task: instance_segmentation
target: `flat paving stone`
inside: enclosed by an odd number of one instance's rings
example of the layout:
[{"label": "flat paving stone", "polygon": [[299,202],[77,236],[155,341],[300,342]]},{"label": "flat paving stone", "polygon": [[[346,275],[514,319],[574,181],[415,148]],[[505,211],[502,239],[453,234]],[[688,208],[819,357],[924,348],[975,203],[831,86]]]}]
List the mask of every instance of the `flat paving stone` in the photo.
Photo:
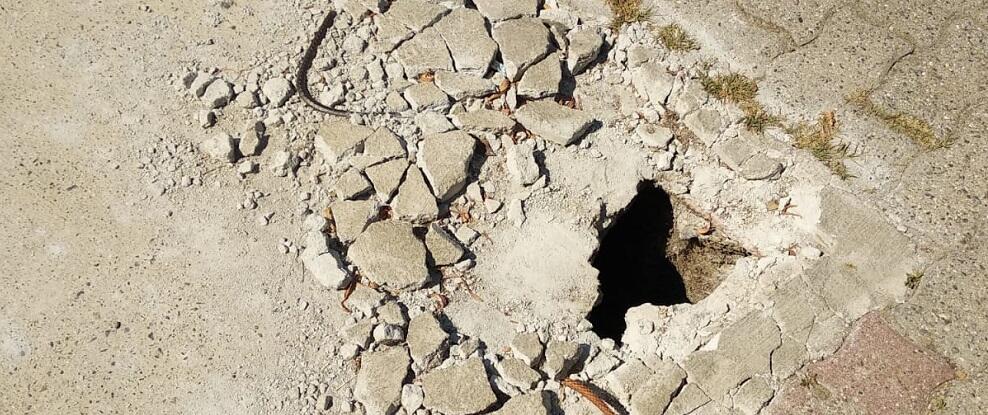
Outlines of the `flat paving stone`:
[{"label": "flat paving stone", "polygon": [[566,107],[550,100],[528,102],[515,113],[517,121],[527,129],[539,136],[556,144],[566,146],[579,140],[588,132],[595,120],[592,116],[584,112]]},{"label": "flat paving stone", "polygon": [[445,41],[453,60],[457,72],[471,75],[482,76],[486,74],[498,50],[498,46],[487,31],[486,22],[483,16],[475,10],[463,7],[455,9],[443,18],[434,26]]},{"label": "flat paving stone", "polygon": [[424,406],[434,411],[438,411],[447,415],[468,415],[482,412],[489,408],[496,403],[497,399],[490,384],[483,360],[479,357],[469,358],[466,362],[456,364],[449,367],[434,370],[421,377],[425,398]]},{"label": "flat paving stone", "polygon": [[552,395],[547,391],[540,391],[531,393],[519,395],[511,398],[499,409],[489,415],[549,415],[550,411],[553,406],[552,399]]},{"label": "flat paving stone", "polygon": [[420,289],[428,280],[429,272],[426,266],[426,250],[424,244],[414,235],[412,225],[399,221],[388,220],[373,223],[357,238],[348,251],[349,258],[360,271],[362,275],[372,281],[396,290]]},{"label": "flat paving stone", "polygon": [[630,409],[632,413],[641,414],[660,414],[664,412],[675,394],[681,387],[686,377],[686,372],[676,364],[670,361],[663,361],[655,371],[636,392],[632,394],[630,402]]},{"label": "flat paving stone", "polygon": [[361,365],[356,378],[354,389],[354,397],[363,404],[369,414],[382,415],[392,415],[398,410],[401,400],[402,385],[407,376],[410,362],[408,352],[402,347],[390,347],[376,351],[364,353],[361,357]]},{"label": "flat paving stone", "polygon": [[358,200],[354,201],[338,201],[330,205],[336,227],[336,234],[341,243],[347,244],[353,241],[366,227],[372,218],[377,216],[377,203],[371,200]]},{"label": "flat paving stone", "polygon": [[417,166],[410,166],[406,172],[404,181],[400,185],[392,203],[396,215],[403,220],[415,223],[424,223],[437,219],[439,212],[436,199],[426,182],[422,173]]},{"label": "flat paving stone", "polygon": [[514,129],[516,122],[507,115],[499,111],[487,109],[480,109],[475,111],[461,112],[453,115],[452,120],[454,125],[466,131],[476,131],[496,133],[507,133]]},{"label": "flat paving stone", "polygon": [[436,30],[430,28],[418,34],[411,39],[401,44],[396,50],[397,58],[405,70],[406,75],[409,79],[414,78],[424,73],[442,70],[449,71],[454,71],[453,62],[442,38]]},{"label": "flat paving stone", "polygon": [[364,170],[372,185],[379,200],[384,203],[389,202],[395,193],[401,183],[409,164],[407,160],[403,159],[397,159],[368,167]]},{"label": "flat paving stone", "polygon": [[435,77],[434,81],[441,90],[456,100],[461,100],[470,97],[484,97],[493,93],[497,90],[497,85],[489,79],[478,76],[447,71],[440,71],[435,73]]},{"label": "flat paving stone", "polygon": [[411,357],[418,367],[424,370],[429,370],[439,365],[448,356],[449,342],[449,335],[441,326],[439,321],[433,314],[426,312],[411,319],[408,326],[407,340]]},{"label": "flat paving stone", "polygon": [[535,17],[538,11],[539,0],[474,0],[474,3],[479,11],[491,21],[498,21],[511,19],[521,17]]},{"label": "flat paving stone", "polygon": [[349,121],[334,117],[333,119],[323,122],[317,131],[315,139],[315,147],[327,161],[334,164],[340,161],[344,157],[351,155],[356,151],[357,146],[361,143],[375,131],[368,127],[350,123]]},{"label": "flat paving stone", "polygon": [[425,175],[439,200],[446,201],[453,199],[465,188],[469,165],[475,151],[476,141],[472,136],[462,131],[453,131],[426,136],[420,144],[420,151],[418,156]]},{"label": "flat paving stone", "polygon": [[546,56],[550,50],[550,33],[541,20],[533,18],[519,18],[521,19],[510,20],[496,25],[492,31],[493,39],[498,43],[507,76],[513,80],[519,80],[526,69]]},{"label": "flat paving stone", "polygon": [[562,68],[561,55],[559,52],[550,54],[533,66],[526,70],[520,81],[517,85],[517,93],[522,96],[536,99],[553,96],[559,93],[560,84],[562,80]]}]

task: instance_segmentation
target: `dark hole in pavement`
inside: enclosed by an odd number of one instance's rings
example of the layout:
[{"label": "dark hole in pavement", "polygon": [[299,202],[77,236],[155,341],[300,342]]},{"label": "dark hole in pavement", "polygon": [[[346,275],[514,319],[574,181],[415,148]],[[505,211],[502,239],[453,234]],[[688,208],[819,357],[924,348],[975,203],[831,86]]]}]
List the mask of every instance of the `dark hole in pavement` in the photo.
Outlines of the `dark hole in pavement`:
[{"label": "dark hole in pavement", "polygon": [[647,303],[658,305],[672,305],[690,302],[682,276],[666,255],[669,239],[673,226],[673,208],[669,195],[651,182],[641,182],[637,195],[623,213],[619,215],[607,230],[592,263],[599,273],[601,295],[598,303],[590,312],[588,319],[593,325],[593,331],[602,338],[610,338],[619,343],[626,326],[624,317],[629,308]]}]

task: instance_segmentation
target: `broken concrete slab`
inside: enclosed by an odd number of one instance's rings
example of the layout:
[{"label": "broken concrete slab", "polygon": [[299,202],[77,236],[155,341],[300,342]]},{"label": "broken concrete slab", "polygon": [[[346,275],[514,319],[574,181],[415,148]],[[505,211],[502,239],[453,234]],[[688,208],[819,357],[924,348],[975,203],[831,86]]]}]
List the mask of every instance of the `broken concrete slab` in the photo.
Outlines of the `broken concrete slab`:
[{"label": "broken concrete slab", "polygon": [[404,24],[397,19],[386,14],[378,14],[373,17],[374,22],[377,27],[376,37],[378,42],[372,45],[372,51],[389,52],[403,42],[411,38],[415,33]]},{"label": "broken concrete slab", "polygon": [[550,100],[541,100],[527,103],[516,112],[516,119],[527,129],[541,137],[554,143],[565,146],[574,143],[583,137],[589,130],[595,121],[593,117],[585,112],[569,108]]},{"label": "broken concrete slab", "polygon": [[766,404],[771,400],[775,393],[772,387],[767,381],[760,377],[755,377],[750,379],[740,386],[733,398],[734,408],[745,415],[754,415],[760,413]]},{"label": "broken concrete slab", "polygon": [[659,149],[665,149],[674,138],[674,134],[671,129],[660,125],[652,124],[641,124],[636,130],[636,136],[648,147]]},{"label": "broken concrete slab", "polygon": [[511,398],[498,410],[491,413],[491,415],[549,415],[553,406],[552,401],[552,395],[547,391],[539,391],[531,393],[519,395]]},{"label": "broken concrete slab", "polygon": [[476,141],[472,136],[462,131],[451,131],[427,136],[420,143],[418,156],[423,172],[434,190],[438,199],[442,201],[449,201],[458,195],[465,187],[470,163],[475,151]]},{"label": "broken concrete slab", "polygon": [[598,58],[601,49],[603,45],[603,38],[594,28],[581,28],[569,32],[568,36],[569,42],[567,52],[567,65],[570,71],[573,75],[577,75],[581,73],[593,62]]},{"label": "broken concrete slab", "polygon": [[454,125],[464,130],[471,131],[489,132],[501,134],[511,132],[517,123],[507,115],[499,111],[484,109],[480,109],[475,111],[456,113],[452,118]]},{"label": "broken concrete slab", "polygon": [[412,31],[421,32],[426,28],[437,22],[449,10],[441,6],[424,0],[400,0],[392,3],[390,7],[384,15],[400,22]]},{"label": "broken concrete slab", "polygon": [[522,96],[535,99],[554,96],[559,93],[560,83],[562,80],[562,69],[561,54],[557,52],[548,55],[525,71],[520,81],[517,85],[517,93]]},{"label": "broken concrete slab", "polygon": [[545,354],[545,359],[542,365],[542,369],[551,379],[558,380],[566,378],[570,373],[573,368],[579,361],[581,357],[581,347],[578,343],[566,341],[552,340],[547,343]]},{"label": "broken concrete slab", "polygon": [[441,326],[437,318],[431,313],[426,312],[412,318],[408,325],[407,340],[411,356],[416,365],[423,370],[429,370],[439,365],[448,356],[449,342],[449,336]]},{"label": "broken concrete slab", "polygon": [[485,17],[494,22],[522,17],[535,17],[538,11],[539,0],[475,0],[474,3],[477,8]]},{"label": "broken concrete slab", "polygon": [[421,377],[425,398],[424,407],[448,415],[466,415],[475,414],[486,410],[496,403],[497,399],[490,384],[483,360],[479,357],[469,358],[466,362],[435,370]]},{"label": "broken concrete slab", "polygon": [[363,150],[358,157],[354,157],[354,165],[368,166],[375,165],[388,160],[405,157],[407,153],[401,139],[389,129],[386,127],[380,127],[364,140],[363,146]]},{"label": "broken concrete slab", "polygon": [[334,117],[320,125],[315,137],[315,147],[322,155],[325,160],[331,164],[338,163],[343,158],[352,155],[363,141],[374,132],[371,128],[359,125],[355,125],[344,119]]},{"label": "broken concrete slab", "polygon": [[498,46],[487,32],[486,21],[479,11],[463,7],[455,9],[443,18],[434,26],[445,41],[453,60],[457,72],[471,75],[482,76],[486,74],[498,50]]},{"label": "broken concrete slab", "polygon": [[540,364],[543,357],[544,347],[537,333],[529,332],[523,332],[515,336],[510,345],[513,355],[527,364],[533,367]]},{"label": "broken concrete slab", "polygon": [[640,360],[634,359],[626,362],[604,377],[610,389],[618,399],[626,402],[630,400],[632,395],[652,377],[653,371]]},{"label": "broken concrete slab", "polygon": [[412,225],[394,220],[387,220],[370,224],[349,248],[348,255],[352,262],[360,271],[362,275],[372,281],[396,290],[420,289],[429,280],[429,272],[426,266],[426,252],[424,244],[414,235]]},{"label": "broken concrete slab", "polygon": [[493,37],[499,46],[506,73],[509,79],[519,80],[526,69],[546,56],[550,50],[550,33],[541,20],[533,18],[519,18],[521,19],[510,20],[497,25],[492,31]]},{"label": "broken concrete slab", "polygon": [[353,199],[364,195],[372,190],[371,184],[365,176],[356,168],[350,168],[339,177],[334,186],[334,190],[338,198],[344,200]]},{"label": "broken concrete slab", "polygon": [[398,410],[401,400],[402,385],[407,376],[410,362],[407,351],[402,347],[389,347],[380,350],[364,353],[361,358],[361,365],[357,375],[353,392],[356,399],[362,403],[369,414],[380,415],[392,415]]},{"label": "broken concrete slab", "polygon": [[229,163],[233,163],[237,161],[237,149],[235,139],[229,134],[224,132],[213,135],[200,143],[199,147],[202,152],[217,160]]},{"label": "broken concrete slab", "polygon": [[725,126],[725,120],[721,113],[715,108],[705,107],[691,113],[684,118],[684,124],[702,140],[707,146],[712,146],[720,136]]},{"label": "broken concrete slab", "polygon": [[234,96],[234,91],[232,85],[228,82],[222,79],[217,78],[210,83],[205,89],[201,97],[202,102],[205,107],[209,109],[214,109],[226,106]]},{"label": "broken concrete slab", "polygon": [[435,75],[434,81],[439,88],[454,99],[458,101],[471,97],[483,97],[492,94],[497,90],[497,86],[492,80],[478,76],[471,75],[447,71],[437,71]]},{"label": "broken concrete slab", "polygon": [[517,184],[526,186],[535,182],[540,176],[540,170],[534,156],[535,146],[534,140],[526,140],[517,144],[507,145],[506,156],[506,168],[513,182]]},{"label": "broken concrete slab", "polygon": [[531,390],[542,378],[541,374],[537,371],[533,369],[523,361],[516,358],[508,357],[501,360],[498,365],[498,372],[507,383],[524,391]]},{"label": "broken concrete slab", "polygon": [[432,82],[422,82],[411,86],[405,89],[404,96],[406,100],[414,111],[419,112],[427,110],[444,112],[449,109],[450,104],[449,97],[443,92]]},{"label": "broken concrete slab", "polygon": [[668,69],[657,63],[646,63],[633,71],[632,80],[632,84],[639,95],[647,99],[654,109],[659,110],[663,108],[673,89],[675,77],[666,70]]},{"label": "broken concrete slab", "polygon": [[415,78],[424,73],[438,71],[453,71],[454,67],[448,49],[444,47],[437,47],[437,45],[445,45],[444,41],[437,31],[430,28],[415,36],[411,39],[401,44],[396,51],[397,58],[405,70],[406,75],[410,79]]},{"label": "broken concrete slab", "polygon": [[650,376],[632,396],[630,402],[630,409],[632,413],[641,414],[660,414],[664,412],[675,394],[679,390],[686,378],[686,372],[672,361],[663,361],[656,369],[654,374]]},{"label": "broken concrete slab", "polygon": [[400,219],[416,223],[424,223],[435,220],[438,216],[439,211],[435,196],[429,188],[421,171],[416,166],[412,166],[407,169],[404,180],[400,185],[392,203],[395,213]]},{"label": "broken concrete slab", "polygon": [[384,203],[388,203],[391,199],[401,183],[409,164],[406,159],[398,159],[374,165],[366,168],[365,173],[371,182],[377,195],[379,200]]},{"label": "broken concrete slab", "polygon": [[337,238],[344,244],[348,244],[357,238],[357,236],[362,233],[371,219],[377,216],[377,203],[371,200],[357,200],[353,201],[337,201],[330,206],[335,226]]},{"label": "broken concrete slab", "polygon": [[416,114],[414,121],[416,126],[418,126],[423,135],[429,135],[453,130],[455,127],[445,115],[441,113],[431,111],[427,111]]},{"label": "broken concrete slab", "polygon": [[329,251],[310,258],[302,256],[303,263],[305,267],[312,275],[315,280],[323,286],[330,289],[339,290],[345,288],[349,283],[352,277],[337,252]]},{"label": "broken concrete slab", "polygon": [[426,245],[436,266],[441,266],[452,265],[461,259],[465,253],[464,249],[455,238],[451,235],[438,224],[434,223],[429,226],[429,231],[426,235],[425,240]]},{"label": "broken concrete slab", "polygon": [[668,415],[685,415],[694,413],[693,411],[711,401],[702,390],[693,383],[688,383],[683,387],[671,402],[667,408],[665,414]]}]

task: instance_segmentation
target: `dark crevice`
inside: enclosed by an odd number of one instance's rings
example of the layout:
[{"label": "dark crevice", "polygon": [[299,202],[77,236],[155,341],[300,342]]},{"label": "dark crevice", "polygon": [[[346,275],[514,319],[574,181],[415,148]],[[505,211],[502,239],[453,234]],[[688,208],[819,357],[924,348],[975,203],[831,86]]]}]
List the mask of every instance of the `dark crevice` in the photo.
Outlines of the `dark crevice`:
[{"label": "dark crevice", "polygon": [[690,302],[682,276],[666,255],[669,239],[673,226],[673,208],[669,195],[651,182],[644,182],[639,185],[639,192],[628,207],[605,232],[600,246],[591,264],[599,270],[601,299],[588,316],[594,330],[601,338],[610,338],[619,343],[626,326],[624,318],[629,308],[648,303],[665,306]]}]

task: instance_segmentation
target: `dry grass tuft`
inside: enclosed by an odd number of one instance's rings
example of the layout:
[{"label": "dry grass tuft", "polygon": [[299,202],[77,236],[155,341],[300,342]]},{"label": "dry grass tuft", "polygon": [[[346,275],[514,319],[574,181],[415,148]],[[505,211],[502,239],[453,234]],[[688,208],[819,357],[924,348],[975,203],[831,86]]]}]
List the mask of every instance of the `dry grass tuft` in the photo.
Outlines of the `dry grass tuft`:
[{"label": "dry grass tuft", "polygon": [[860,91],[848,97],[847,101],[866,113],[883,121],[890,129],[905,135],[918,145],[928,150],[932,150],[946,146],[949,141],[937,137],[929,123],[913,115],[901,112],[890,111],[880,106],[870,99],[870,91]]},{"label": "dry grass tuft", "polygon": [[659,39],[666,48],[673,51],[678,51],[682,52],[699,49],[699,46],[695,39],[690,36],[682,27],[677,24],[671,24],[659,28],[657,35]]},{"label": "dry grass tuft", "polygon": [[759,133],[764,132],[765,128],[782,125],[782,118],[778,116],[768,113],[762,105],[756,101],[752,100],[747,102],[740,103],[739,105],[745,115],[741,120],[747,130]]},{"label": "dry grass tuft", "polygon": [[729,102],[740,103],[753,101],[758,91],[758,85],[754,80],[738,73],[729,73],[731,74],[719,75],[712,77],[706,74],[701,75],[701,83],[705,91],[709,94],[720,100]]},{"label": "dry grass tuft", "polygon": [[912,290],[916,290],[919,286],[921,281],[924,276],[924,272],[920,270],[915,270],[907,274],[907,278],[905,282],[906,287]]},{"label": "dry grass tuft", "polygon": [[643,0],[606,0],[614,15],[612,23],[612,28],[617,30],[626,24],[637,22],[647,21],[652,14],[652,10],[643,5]]},{"label": "dry grass tuft", "polygon": [[792,127],[788,128],[788,133],[793,136],[797,148],[808,150],[812,155],[823,163],[842,179],[851,177],[844,163],[845,159],[849,157],[848,146],[844,144],[834,142],[839,127],[835,115],[831,110],[823,113],[815,123],[801,122]]}]

